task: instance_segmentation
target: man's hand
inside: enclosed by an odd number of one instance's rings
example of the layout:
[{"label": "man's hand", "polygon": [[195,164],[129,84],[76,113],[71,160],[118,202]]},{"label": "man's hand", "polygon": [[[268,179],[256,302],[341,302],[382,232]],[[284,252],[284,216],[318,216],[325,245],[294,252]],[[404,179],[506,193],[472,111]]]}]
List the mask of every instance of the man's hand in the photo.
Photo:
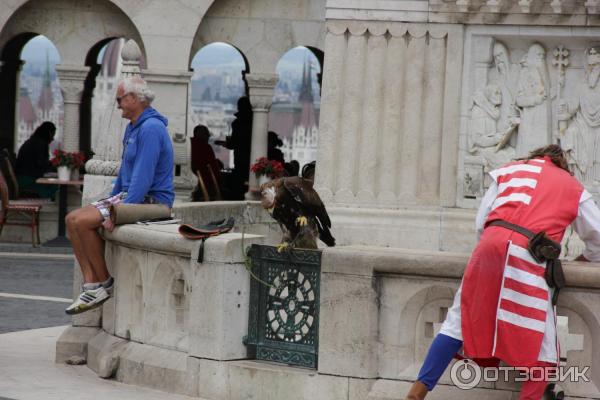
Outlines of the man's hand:
[{"label": "man's hand", "polygon": [[102,224],[102,225],[108,232],[112,232],[113,231],[115,226],[111,218],[106,218]]}]

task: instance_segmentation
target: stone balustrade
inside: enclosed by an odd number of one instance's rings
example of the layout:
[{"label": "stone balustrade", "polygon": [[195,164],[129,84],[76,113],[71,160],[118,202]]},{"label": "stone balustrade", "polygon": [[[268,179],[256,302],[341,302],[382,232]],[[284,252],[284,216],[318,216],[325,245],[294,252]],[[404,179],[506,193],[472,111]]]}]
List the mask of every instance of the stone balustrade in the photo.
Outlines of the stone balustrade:
[{"label": "stone balustrade", "polygon": [[[189,241],[178,234],[176,225],[156,226],[126,225],[107,235],[107,262],[117,282],[114,297],[103,306],[101,327],[73,327],[64,332],[57,345],[57,362],[75,355],[87,356],[88,366],[103,377],[114,377],[120,381],[213,400],[224,400],[238,398],[368,400],[401,399],[416,374],[453,298],[469,254],[361,246],[352,246],[324,249],[322,257],[318,368],[314,370],[248,360],[243,338],[247,334],[250,278],[244,264],[244,248],[254,243],[270,243],[264,235],[231,233],[208,239],[205,243],[203,263],[197,262],[200,242]],[[589,366],[589,382],[563,383],[569,395],[585,398],[598,398],[600,379],[600,347],[593,342],[600,334],[600,312],[596,306],[600,289],[600,265],[566,262],[565,271],[569,287],[561,293],[558,309],[558,325],[562,346],[561,356],[568,366]],[[435,393],[438,398],[489,399],[513,399],[518,388],[514,383],[482,384],[473,390],[463,391],[451,385],[447,372]],[[250,220],[268,222],[253,209],[254,203],[239,202],[237,210],[225,203],[222,210],[241,214],[240,222],[252,231]],[[194,214],[209,218],[220,216],[208,208]],[[189,211],[185,206],[175,211],[184,218]]]},{"label": "stone balustrade", "polygon": [[[445,318],[446,313],[452,302],[468,259],[465,253],[457,253],[350,246],[326,250],[323,255],[322,264],[319,373],[375,379],[366,400],[400,399],[416,376],[431,343]],[[600,265],[566,261],[564,265],[568,288],[561,292],[557,309],[559,337],[561,341],[561,357],[567,366],[591,367],[588,373],[589,382],[561,382],[568,395],[586,398],[598,398],[600,382],[600,349],[593,344],[600,333],[600,313],[596,307],[600,286]],[[450,382],[448,369],[435,393],[441,398],[486,399],[512,399],[519,386],[512,382],[485,383],[470,391],[459,390]]]}]

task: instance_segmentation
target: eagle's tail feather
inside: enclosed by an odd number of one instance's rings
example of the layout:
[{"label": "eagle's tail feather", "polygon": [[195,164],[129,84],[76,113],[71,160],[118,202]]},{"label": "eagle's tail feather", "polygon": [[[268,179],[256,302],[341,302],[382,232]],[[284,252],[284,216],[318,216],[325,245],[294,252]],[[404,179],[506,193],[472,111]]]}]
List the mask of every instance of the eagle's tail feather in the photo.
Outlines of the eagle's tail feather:
[{"label": "eagle's tail feather", "polygon": [[327,227],[324,226],[319,228],[319,236],[320,240],[324,242],[327,245],[331,247],[335,246],[335,239],[331,234],[331,233]]}]

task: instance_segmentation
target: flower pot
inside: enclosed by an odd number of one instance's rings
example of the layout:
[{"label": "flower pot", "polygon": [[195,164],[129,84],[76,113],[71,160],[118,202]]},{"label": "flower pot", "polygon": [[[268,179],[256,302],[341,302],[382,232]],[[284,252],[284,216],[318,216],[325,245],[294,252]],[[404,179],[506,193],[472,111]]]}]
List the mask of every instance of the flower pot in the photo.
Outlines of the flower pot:
[{"label": "flower pot", "polygon": [[71,171],[71,180],[76,181],[80,179],[80,172],[78,168],[73,168]]},{"label": "flower pot", "polygon": [[58,175],[58,179],[61,180],[66,181],[70,180],[71,176],[71,170],[69,167],[65,166],[59,166],[57,169]]},{"label": "flower pot", "polygon": [[259,187],[263,184],[272,180],[266,175],[261,175],[259,176],[258,177],[258,185]]}]

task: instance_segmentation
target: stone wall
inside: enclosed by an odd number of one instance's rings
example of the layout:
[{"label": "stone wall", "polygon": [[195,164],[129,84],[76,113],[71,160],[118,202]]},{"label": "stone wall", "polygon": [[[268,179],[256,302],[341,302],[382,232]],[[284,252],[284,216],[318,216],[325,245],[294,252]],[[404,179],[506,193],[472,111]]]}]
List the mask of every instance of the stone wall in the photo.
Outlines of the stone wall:
[{"label": "stone wall", "polygon": [[327,26],[323,91],[319,143],[318,169],[316,186],[326,202],[343,205],[396,208],[403,205],[450,206],[455,204],[453,183],[455,179],[456,152],[458,141],[458,111],[455,93],[459,90],[462,61],[463,29],[461,25],[427,24],[410,24],[374,21],[328,21]]}]

